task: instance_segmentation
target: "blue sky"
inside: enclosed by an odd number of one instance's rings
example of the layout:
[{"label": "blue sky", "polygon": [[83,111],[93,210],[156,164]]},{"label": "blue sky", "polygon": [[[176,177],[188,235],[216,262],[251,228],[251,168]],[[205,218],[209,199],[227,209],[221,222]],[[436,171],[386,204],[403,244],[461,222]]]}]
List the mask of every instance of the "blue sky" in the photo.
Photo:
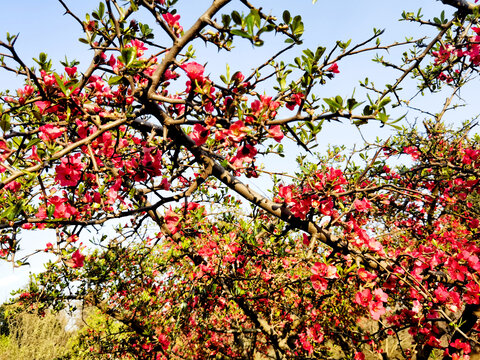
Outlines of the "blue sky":
[{"label": "blue sky", "polygon": [[[301,49],[309,47],[315,49],[318,45],[330,47],[338,40],[346,40],[353,38],[352,43],[360,42],[372,34],[372,28],[387,29],[383,38],[385,44],[394,40],[402,41],[407,36],[429,35],[428,28],[421,28],[417,25],[398,21],[403,10],[417,11],[420,2],[416,0],[394,1],[367,0],[357,1],[330,1],[320,0],[314,5],[308,0],[287,1],[283,0],[252,1],[253,4],[261,4],[265,12],[280,16],[284,9],[289,9],[292,15],[301,14],[305,24],[305,38],[304,45],[289,52],[286,56],[293,58],[301,53]],[[21,0],[4,2],[0,14],[0,36],[3,40],[7,31],[13,34],[20,34],[17,44],[17,52],[29,66],[34,65],[31,57],[37,57],[40,52],[45,52],[52,58],[57,69],[62,68],[58,61],[65,59],[65,54],[70,60],[75,58],[81,61],[79,69],[85,69],[88,65],[90,52],[87,46],[79,43],[77,39],[82,36],[81,27],[69,16],[63,15],[64,11],[59,2],[52,0]],[[253,48],[246,41],[230,54],[219,53],[198,43],[197,61],[201,63],[208,62],[207,69],[214,77],[223,72],[228,61],[233,71],[239,69],[245,72],[262,63],[275,52],[274,48],[280,44],[274,41],[261,48]],[[335,80],[320,90],[318,96],[327,97],[338,95],[345,96],[351,95],[354,88],[358,88],[358,81],[366,76],[376,79],[377,84],[394,81],[396,74],[383,69],[377,64],[370,61],[374,53],[364,56],[356,57],[339,64],[341,72]],[[25,284],[28,271],[40,271],[45,257],[38,257],[32,260],[32,266],[12,271],[10,264],[0,264],[0,271],[4,274],[0,278],[0,302],[6,299],[10,291]],[[345,144],[351,146],[360,139],[357,131],[350,125],[334,124],[326,127],[324,132],[320,136],[323,145],[330,143]],[[178,5],[178,12],[181,16],[180,24],[186,28],[211,4],[211,0],[179,0]],[[35,232],[25,237],[28,251],[44,248],[45,244],[55,235],[51,232]],[[66,0],[82,20],[86,12],[97,7],[99,2],[90,0]],[[0,88],[14,90],[21,86],[21,79],[0,70]],[[438,16],[444,6],[438,1],[421,1],[426,17]],[[434,111],[443,100],[429,97],[419,100],[421,105]],[[376,135],[389,136],[378,131],[378,124],[364,130],[365,135],[373,139]],[[392,50],[387,56],[398,59],[399,51]],[[409,118],[412,122],[420,114],[409,113]],[[460,116],[462,120],[469,116],[468,112]],[[234,1],[235,7],[239,7],[239,1]],[[464,95],[468,98],[473,92]]]}]

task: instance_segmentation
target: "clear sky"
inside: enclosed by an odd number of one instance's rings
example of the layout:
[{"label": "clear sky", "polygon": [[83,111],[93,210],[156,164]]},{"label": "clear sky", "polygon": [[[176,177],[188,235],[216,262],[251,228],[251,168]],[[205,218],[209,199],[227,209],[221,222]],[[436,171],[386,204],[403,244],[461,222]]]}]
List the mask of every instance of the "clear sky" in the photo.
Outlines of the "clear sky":
[{"label": "clear sky", "polygon": [[[386,30],[384,43],[395,40],[402,41],[407,36],[419,37],[422,33],[428,35],[429,28],[398,21],[403,10],[417,11],[421,2],[426,18],[438,16],[442,9],[450,10],[437,1],[433,0],[419,2],[418,0],[389,1],[381,0],[332,1],[320,0],[314,5],[308,0],[274,0],[260,1],[252,0],[252,4],[261,4],[264,11],[280,16],[284,9],[289,9],[292,15],[301,14],[305,24],[305,41],[302,47],[292,50],[285,56],[293,58],[301,53],[301,49],[308,47],[315,49],[318,45],[330,47],[338,40],[347,40],[351,38],[353,43],[362,41],[371,35],[373,27]],[[80,26],[69,16],[65,15],[62,6],[56,0],[20,0],[2,2],[0,14],[0,38],[4,39],[7,31],[13,34],[20,34],[17,44],[17,51],[28,65],[35,65],[31,59],[43,51],[53,58],[56,69],[62,68],[58,62],[67,56],[69,60],[76,58],[82,62],[78,69],[86,69],[90,53],[87,46],[76,41],[82,34]],[[394,82],[396,74],[389,70],[385,71],[377,64],[371,62],[372,55],[355,57],[340,64],[341,73],[317,96],[326,97],[338,95],[346,96],[351,95],[354,88],[358,88],[358,81],[366,76],[376,79],[377,84]],[[214,76],[224,72],[225,63],[229,63],[234,71],[239,69],[245,72],[262,63],[274,53],[273,48],[280,43],[268,43],[262,48],[254,48],[246,42],[230,54],[218,54],[215,50],[206,48],[199,42],[197,62],[203,63],[208,62],[206,69]],[[0,264],[0,302],[4,301],[11,290],[26,284],[26,274],[30,271],[41,271],[44,257],[38,257],[32,261],[32,266],[12,271],[10,264]],[[320,135],[323,144],[331,143],[352,145],[359,140],[358,132],[351,126],[335,123],[325,128],[325,132]],[[186,28],[211,4],[211,0],[180,0],[177,5],[181,25]],[[55,235],[51,232],[34,232],[25,238],[28,251],[44,248],[46,242]],[[65,0],[83,20],[86,12],[98,7],[98,1],[86,0]],[[0,88],[13,90],[21,86],[21,79],[0,70]],[[424,100],[420,99],[420,104],[435,112],[438,108],[438,101],[429,97]],[[373,138],[384,133],[378,132],[378,125],[374,123],[373,127],[364,129],[364,134]],[[399,51],[392,51],[385,56],[398,59]],[[414,121],[417,114],[409,112],[409,121]],[[240,7],[240,1],[234,1],[236,8]],[[462,120],[471,115],[461,115]]]}]

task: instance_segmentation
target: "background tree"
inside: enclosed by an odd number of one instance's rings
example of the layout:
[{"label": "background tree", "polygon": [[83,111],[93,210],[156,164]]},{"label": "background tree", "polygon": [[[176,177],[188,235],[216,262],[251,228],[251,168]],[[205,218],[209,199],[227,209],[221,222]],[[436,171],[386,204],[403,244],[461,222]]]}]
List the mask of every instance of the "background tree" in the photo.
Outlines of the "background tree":
[{"label": "background tree", "polygon": [[[1,256],[13,261],[24,230],[56,228],[57,239],[44,250],[58,256],[16,301],[43,314],[47,308],[58,310],[78,300],[112,318],[118,333],[93,328],[85,341],[96,358],[109,357],[148,359],[191,358],[299,359],[337,357],[361,359],[369,352],[390,356],[381,345],[394,342],[402,358],[426,359],[433,355],[466,359],[478,340],[477,321],[479,308],[478,173],[480,150],[470,122],[453,131],[443,125],[444,114],[455,107],[459,90],[477,74],[480,33],[476,4],[443,1],[459,10],[449,19],[444,13],[428,21],[418,13],[403,12],[403,19],[436,29],[436,36],[382,45],[379,30],[358,45],[340,41],[332,48],[306,49],[288,61],[285,52],[301,45],[304,28],[301,17],[285,11],[274,17],[248,1],[215,0],[190,28],[183,29],[174,1],[131,1],[126,4],[105,0],[82,21],[62,0],[58,1],[85,32],[81,41],[93,49],[92,62],[81,71],[76,61],[65,61],[60,72],[43,52],[35,60],[36,68],[28,66],[15,51],[16,36],[7,35],[1,66],[26,78],[24,87],[2,96],[0,153],[1,159]],[[378,56],[374,60],[398,72],[397,80],[381,89],[367,79],[362,83],[366,97],[317,96],[338,76],[344,59],[363,53],[394,49],[404,47],[403,57],[395,63]],[[202,59],[193,59],[196,39],[212,45],[219,51],[228,51],[240,40],[258,47],[271,40],[270,33],[284,39],[285,44],[248,75],[231,68],[217,79]],[[348,121],[359,127],[372,122],[399,129],[395,137],[380,140],[347,154],[335,147],[325,154],[312,154],[325,121]],[[410,105],[401,88],[413,77],[421,92],[450,91],[439,113],[424,115],[423,129],[402,129],[391,115],[393,107]],[[269,158],[297,153],[298,170],[281,173],[269,170]],[[116,219],[117,230],[91,240],[95,246],[86,249],[79,239],[87,229],[102,226]],[[269,177],[275,182],[270,196],[255,191],[246,182]]]},{"label": "background tree", "polygon": [[[68,354],[68,340],[71,335],[66,329],[67,321],[66,317],[49,313],[42,317],[23,311],[19,311],[14,314],[5,317],[5,325],[6,331],[0,335],[0,357],[5,360],[24,359],[31,358],[41,360],[46,359],[50,360],[54,359],[57,360],[64,359],[64,355]],[[8,309],[4,305],[2,309]]]}]

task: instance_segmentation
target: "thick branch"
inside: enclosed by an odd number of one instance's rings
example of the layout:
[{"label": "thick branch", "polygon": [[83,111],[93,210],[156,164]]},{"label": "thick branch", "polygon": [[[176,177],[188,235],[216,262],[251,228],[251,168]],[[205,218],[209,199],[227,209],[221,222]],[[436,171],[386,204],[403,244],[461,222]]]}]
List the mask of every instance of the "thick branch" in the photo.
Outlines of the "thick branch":
[{"label": "thick branch", "polygon": [[469,13],[473,12],[474,9],[478,9],[480,6],[473,3],[469,1],[463,0],[441,0],[442,4],[449,5],[456,8],[456,9]]}]

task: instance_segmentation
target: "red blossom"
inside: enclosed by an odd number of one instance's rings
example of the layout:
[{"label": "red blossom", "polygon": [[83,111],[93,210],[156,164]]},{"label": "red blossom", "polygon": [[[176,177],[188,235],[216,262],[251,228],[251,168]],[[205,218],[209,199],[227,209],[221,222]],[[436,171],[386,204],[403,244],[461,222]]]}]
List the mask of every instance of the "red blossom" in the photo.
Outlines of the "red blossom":
[{"label": "red blossom", "polygon": [[210,131],[206,128],[200,124],[195,124],[193,128],[193,130],[190,136],[197,146],[200,146],[204,144],[207,140],[210,133]]},{"label": "red blossom", "polygon": [[52,125],[53,124],[48,124],[41,126],[39,129],[40,133],[39,138],[46,142],[52,141],[60,137],[66,130],[65,128]]},{"label": "red blossom", "polygon": [[356,210],[360,212],[368,212],[369,208],[370,210],[372,206],[368,199],[358,200],[360,199],[355,199],[354,203],[353,204]]},{"label": "red blossom", "polygon": [[247,134],[250,129],[246,127],[243,121],[240,120],[235,122],[231,125],[226,133],[226,134],[231,141],[236,142],[240,142]]},{"label": "red blossom", "polygon": [[368,305],[372,299],[372,295],[370,289],[368,289],[368,288],[358,292],[357,293],[355,297],[355,301],[356,303],[365,307],[368,306]]},{"label": "red blossom", "polygon": [[72,268],[80,268],[84,266],[84,264],[85,256],[81,254],[79,249],[77,249],[72,255],[71,259],[66,261],[66,265]]},{"label": "red blossom", "polygon": [[[53,196],[48,200],[49,204],[53,205],[54,209],[53,216],[56,219],[68,219],[74,216],[78,213],[78,210],[69,203],[67,199],[57,196]],[[37,217],[42,218],[41,216],[45,216],[46,219],[46,210],[40,206]]]},{"label": "red blossom", "polygon": [[72,78],[75,77],[76,71],[77,73],[77,68],[75,67],[65,67],[65,70],[68,75]]},{"label": "red blossom", "polygon": [[58,183],[62,186],[76,186],[81,178],[82,172],[85,167],[80,158],[81,154],[75,154],[75,155],[62,158],[61,160],[61,164],[56,167],[56,174],[55,178]]},{"label": "red blossom", "polygon": [[339,71],[337,63],[333,63],[326,71],[334,73],[338,73],[341,71]]},{"label": "red blossom", "polygon": [[5,191],[6,190],[8,190],[12,192],[18,192],[20,190],[21,186],[22,185],[18,182],[16,181],[12,181],[8,183],[4,186]]},{"label": "red blossom", "polygon": [[360,277],[363,281],[368,282],[373,280],[378,276],[374,274],[370,272],[369,272],[363,268],[359,268],[357,272],[359,277]]},{"label": "red blossom", "polygon": [[47,110],[50,106],[52,104],[48,101],[36,101],[35,104],[38,108],[39,109],[41,114],[48,112]]},{"label": "red blossom", "polygon": [[286,107],[290,110],[294,110],[295,106],[300,105],[304,96],[304,94],[302,93],[296,93],[292,95],[291,95],[290,99],[287,100]]},{"label": "red blossom", "polygon": [[164,221],[168,229],[172,234],[172,235],[178,232],[180,228],[180,217],[174,212],[170,209],[168,211],[167,209],[164,219]]},{"label": "red blossom", "polygon": [[268,137],[272,137],[275,141],[279,142],[283,139],[284,135],[282,130],[281,129],[280,125],[275,125],[277,126],[273,126],[268,129],[268,133],[269,133]]},{"label": "red blossom", "polygon": [[180,15],[178,14],[174,15],[170,13],[164,13],[166,14],[162,14],[162,16],[166,22],[174,31],[177,35],[180,35],[183,31],[183,27],[181,26],[180,25],[178,21],[180,19]]},{"label": "red blossom", "polygon": [[354,360],[365,360],[365,355],[361,352],[356,352],[354,358]]},{"label": "red blossom", "polygon": [[244,163],[249,163],[253,161],[253,159],[257,153],[257,150],[252,146],[248,144],[245,145],[240,147],[237,152],[235,156],[231,159],[231,163],[237,168],[242,167]]},{"label": "red blossom", "polygon": [[378,321],[382,315],[384,315],[386,313],[386,309],[384,307],[382,302],[380,301],[371,301],[368,305],[369,311],[371,316],[373,320],[377,320]]},{"label": "red blossom", "polygon": [[201,65],[195,62],[191,62],[181,65],[181,67],[186,73],[190,80],[194,82],[197,81],[198,84],[202,83],[204,79],[203,75],[205,68]]},{"label": "red blossom", "polygon": [[418,160],[421,154],[417,147],[413,146],[408,146],[410,147],[404,147],[403,151],[407,154],[411,155],[412,159],[414,160]]},{"label": "red blossom", "polygon": [[125,46],[125,48],[134,47],[136,50],[136,54],[137,58],[139,58],[145,53],[143,52],[149,48],[145,47],[143,42],[137,39],[134,39],[130,41],[130,43]]}]

